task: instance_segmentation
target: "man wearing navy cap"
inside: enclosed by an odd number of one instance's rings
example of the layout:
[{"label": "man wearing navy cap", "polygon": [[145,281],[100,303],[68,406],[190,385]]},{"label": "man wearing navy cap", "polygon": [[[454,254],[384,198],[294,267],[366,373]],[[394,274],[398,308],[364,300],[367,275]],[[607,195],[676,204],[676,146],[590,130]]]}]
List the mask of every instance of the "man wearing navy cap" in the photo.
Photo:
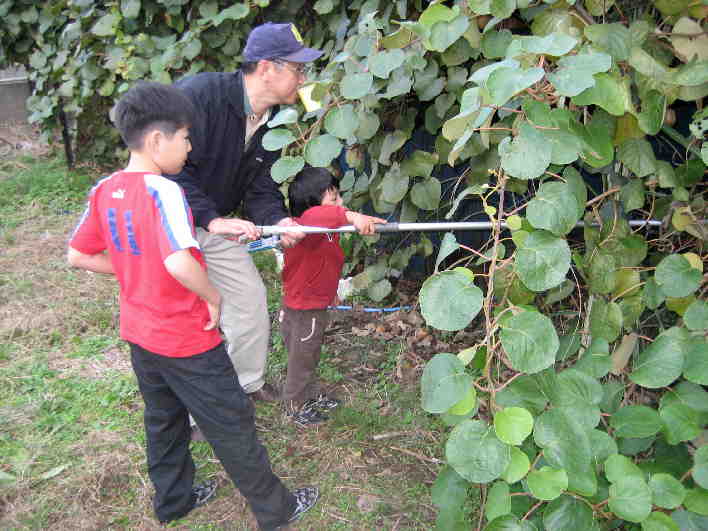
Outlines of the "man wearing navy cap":
[{"label": "man wearing navy cap", "polygon": [[[175,83],[194,103],[198,114],[190,130],[192,150],[182,172],[171,177],[183,186],[197,226],[197,238],[206,260],[209,278],[220,292],[223,301],[221,324],[228,350],[242,386],[253,400],[278,400],[278,394],[264,379],[270,329],[265,287],[245,245],[235,242],[242,235],[254,240],[259,236],[254,225],[296,225],[288,216],[283,197],[270,174],[271,166],[279,157],[279,151],[266,151],[261,144],[262,136],[269,129],[263,125],[277,112],[278,105],[296,103],[298,89],[305,79],[305,66],[322,55],[322,51],[305,47],[295,25],[288,23],[282,24],[267,23],[252,29],[243,52],[244,61],[240,70],[233,73],[201,73],[181,79]],[[284,246],[292,245],[305,235],[297,234],[282,238]],[[199,431],[195,427],[194,438],[200,439]],[[239,217],[225,217],[235,213]]]}]

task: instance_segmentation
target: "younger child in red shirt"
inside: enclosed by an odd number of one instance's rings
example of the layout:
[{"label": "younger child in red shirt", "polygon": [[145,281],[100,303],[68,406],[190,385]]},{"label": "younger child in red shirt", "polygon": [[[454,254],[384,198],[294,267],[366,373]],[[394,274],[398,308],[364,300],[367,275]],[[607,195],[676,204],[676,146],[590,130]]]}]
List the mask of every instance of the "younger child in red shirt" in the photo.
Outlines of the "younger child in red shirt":
[{"label": "younger child in red shirt", "polygon": [[[338,405],[339,401],[322,394],[315,373],[319,362],[325,329],[328,323],[327,308],[335,299],[344,259],[344,255],[339,243],[339,234],[309,234],[295,246],[284,249],[285,263],[282,275],[284,290],[284,302],[281,314],[281,331],[288,354],[287,376],[283,392],[283,399],[288,414],[296,424],[303,426],[318,424],[328,419],[320,410],[332,409]],[[337,228],[352,223],[362,235],[374,234],[376,223],[386,223],[383,219],[350,211],[343,207],[337,181],[330,172],[323,168],[308,167],[299,172],[289,187],[289,206],[291,215],[299,225]]]}]

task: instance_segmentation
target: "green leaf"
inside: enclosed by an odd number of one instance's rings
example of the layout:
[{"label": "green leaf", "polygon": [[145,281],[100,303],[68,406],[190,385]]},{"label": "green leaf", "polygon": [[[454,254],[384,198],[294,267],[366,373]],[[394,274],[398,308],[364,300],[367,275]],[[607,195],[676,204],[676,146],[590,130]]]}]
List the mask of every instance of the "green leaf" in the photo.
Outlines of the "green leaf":
[{"label": "green leaf", "polygon": [[438,475],[431,489],[431,499],[433,504],[437,507],[441,509],[461,506],[467,500],[467,490],[469,486],[468,482],[463,478],[450,466],[445,466]]},{"label": "green leaf", "polygon": [[122,17],[118,14],[113,13],[109,13],[104,15],[95,23],[91,29],[91,33],[100,37],[110,37],[115,35]]},{"label": "green leaf", "polygon": [[212,20],[214,26],[218,26],[227,20],[240,20],[246,17],[249,12],[249,6],[245,3],[241,3],[239,4],[234,4],[227,8],[220,11]]},{"label": "green leaf", "polygon": [[568,368],[559,373],[556,382],[555,393],[551,400],[554,405],[559,406],[598,406],[602,400],[603,392],[601,384],[594,378],[574,368]]},{"label": "green leaf", "polygon": [[607,433],[598,429],[592,429],[589,433],[589,437],[591,445],[592,457],[594,464],[598,465],[606,461],[611,455],[617,455],[619,450],[614,438]]},{"label": "green leaf", "polygon": [[517,407],[510,407],[496,413],[494,417],[494,426],[497,437],[504,442],[511,445],[519,445],[531,434],[533,427],[533,417],[529,411],[523,408]]},{"label": "green leaf", "polygon": [[638,466],[630,459],[623,455],[615,454],[610,456],[605,460],[604,465],[605,474],[607,478],[611,483],[615,483],[626,477],[635,477],[644,480],[644,474]]},{"label": "green leaf", "polygon": [[488,491],[485,506],[485,516],[489,522],[493,520],[497,517],[511,513],[511,498],[509,495],[509,486],[505,483],[497,480]]},{"label": "green leaf", "polygon": [[686,490],[680,481],[671,475],[664,473],[653,474],[649,482],[649,486],[652,493],[653,504],[666,509],[674,509],[680,506],[684,499],[686,494]]},{"label": "green leaf", "polygon": [[676,72],[669,76],[666,80],[667,82],[675,85],[692,86],[698,86],[708,82],[708,60],[703,60],[701,61],[695,61],[684,65],[678,68]]},{"label": "green leaf", "polygon": [[614,149],[611,136],[607,134],[607,129],[606,125],[597,121],[593,120],[590,124],[577,130],[574,130],[584,142],[585,148],[582,154],[582,159],[594,168],[600,168],[609,164],[614,160]]},{"label": "green leaf", "polygon": [[705,531],[708,527],[708,517],[703,516],[681,509],[672,513],[671,517],[680,527],[681,531]]},{"label": "green leaf", "polygon": [[464,478],[475,483],[488,483],[500,477],[508,465],[511,459],[509,446],[500,441],[496,436],[492,427],[480,420],[466,419],[453,429],[447,442],[445,452],[448,463]]},{"label": "green leaf", "polygon": [[642,98],[642,109],[637,117],[640,128],[646,133],[650,135],[656,135],[660,130],[663,123],[667,103],[667,99],[665,95],[655,90],[651,90]]},{"label": "green leaf", "polygon": [[507,29],[496,31],[490,31],[483,34],[481,44],[482,54],[488,59],[500,58],[504,57],[507,49],[513,38],[512,33]]},{"label": "green leaf", "polygon": [[300,156],[283,156],[275,162],[271,168],[271,175],[274,181],[280,184],[296,174],[304,167],[304,159]]},{"label": "green leaf", "polygon": [[422,400],[422,408],[429,413],[441,413],[445,412],[457,403],[461,397],[472,384],[471,376],[466,374],[464,366],[457,356],[447,353],[442,353],[434,356],[425,366],[421,380]]},{"label": "green leaf", "polygon": [[410,196],[413,203],[418,207],[425,210],[433,210],[437,208],[440,202],[441,192],[441,182],[436,178],[432,177],[416,183],[411,189],[411,193]]},{"label": "green leaf", "polygon": [[290,130],[283,128],[276,128],[265,133],[262,139],[263,146],[266,150],[273,151],[279,150],[289,145],[296,140],[293,134]]},{"label": "green leaf", "polygon": [[671,445],[675,445],[683,441],[692,440],[700,434],[700,428],[698,422],[698,416],[696,412],[688,406],[681,403],[675,402],[662,405],[659,410],[659,414],[663,423],[663,431],[667,442]]},{"label": "green leaf", "polygon": [[665,513],[653,511],[648,518],[641,522],[642,531],[681,531],[678,525]]},{"label": "green leaf", "polygon": [[639,405],[628,405],[621,408],[610,417],[610,424],[615,431],[615,437],[645,438],[654,435],[660,431],[662,427],[661,420],[657,411],[647,406]]},{"label": "green leaf", "polygon": [[608,24],[591,24],[585,27],[584,32],[586,37],[595,45],[605,50],[617,61],[625,61],[628,59],[631,47],[631,37],[630,30],[620,22]]},{"label": "green leaf", "polygon": [[509,514],[498,517],[492,521],[485,527],[485,531],[538,531],[538,528],[531,522],[527,520],[519,520],[516,516]]},{"label": "green leaf", "polygon": [[683,503],[684,507],[688,510],[704,516],[708,516],[708,490],[699,488],[695,488],[688,491]]},{"label": "green leaf", "polygon": [[682,376],[691,382],[702,385],[708,385],[708,343],[704,340],[695,338],[689,345],[685,357],[686,360]]},{"label": "green leaf", "polygon": [[665,295],[671,297],[684,297],[690,295],[699,287],[702,276],[700,271],[692,267],[690,263],[684,256],[676,254],[671,254],[662,259],[656,268],[655,279],[657,284]]},{"label": "green leaf", "polygon": [[358,117],[352,104],[346,104],[339,107],[335,107],[327,113],[325,120],[325,130],[334,136],[343,139],[348,139],[352,137],[359,126]]},{"label": "green leaf", "polygon": [[359,126],[356,133],[359,140],[370,140],[376,133],[380,126],[380,121],[377,115],[371,112],[359,111]]},{"label": "green leaf", "polygon": [[295,123],[297,122],[299,115],[298,111],[292,107],[286,107],[279,111],[272,119],[267,122],[268,128],[274,128],[281,125],[285,125]]},{"label": "green leaf", "polygon": [[553,73],[547,75],[548,79],[556,88],[559,93],[564,96],[576,96],[585,90],[594,86],[596,82],[596,78],[592,75],[608,71],[612,64],[612,58],[607,54],[600,52],[584,53],[575,55],[562,57],[558,62],[559,68]]},{"label": "green leaf", "polygon": [[0,470],[0,487],[9,486],[15,483],[16,481],[16,477],[2,470]]},{"label": "green leaf", "polygon": [[424,39],[423,44],[429,50],[440,52],[444,52],[466,32],[470,24],[469,18],[465,15],[461,14],[449,22],[442,21],[434,24],[431,29],[430,34],[430,39]]},{"label": "green leaf", "polygon": [[531,376],[523,375],[506,387],[497,393],[496,398],[497,404],[503,406],[516,406],[523,407],[529,410],[534,414],[538,414],[544,410],[548,402],[548,398],[543,393],[536,378]]},{"label": "green leaf", "polygon": [[708,488],[708,446],[704,445],[696,450],[693,457],[694,461],[694,465],[692,471],[692,475],[695,482],[701,487],[705,489]]},{"label": "green leaf", "polygon": [[552,149],[541,133],[529,123],[525,122],[519,126],[519,134],[512,140],[511,136],[504,138],[498,147],[502,168],[510,175],[517,178],[526,180],[541,177],[551,161]]},{"label": "green leaf", "polygon": [[608,342],[612,342],[619,336],[622,326],[622,322],[623,318],[621,309],[617,303],[612,302],[608,303],[602,299],[599,298],[594,300],[590,314],[590,329],[593,339],[597,338],[606,340]]},{"label": "green leaf", "polygon": [[359,100],[370,93],[373,85],[373,74],[369,72],[364,73],[350,74],[345,76],[342,80],[340,89],[343,97],[350,100]]},{"label": "green leaf", "polygon": [[396,130],[387,134],[386,135],[383,141],[379,158],[379,163],[386,165],[390,165],[391,163],[390,158],[392,154],[400,149],[405,143],[409,136],[405,131],[400,130]]},{"label": "green leaf", "polygon": [[516,36],[506,51],[507,58],[515,57],[519,55],[526,54],[551,55],[557,57],[563,56],[572,50],[578,44],[578,39],[562,33],[552,33],[543,37],[535,36]]},{"label": "green leaf", "polygon": [[553,288],[563,282],[570,267],[570,251],[566,241],[542,230],[538,230],[531,233],[520,246],[516,254],[515,268],[525,286],[533,291],[540,292]]},{"label": "green leaf", "polygon": [[440,264],[445,258],[451,254],[459,249],[459,245],[453,233],[448,231],[444,236],[439,249],[437,258],[435,264],[435,271],[437,272]]},{"label": "green leaf", "polygon": [[527,205],[527,219],[535,228],[548,230],[558,237],[569,233],[583,214],[585,208],[581,208],[570,186],[561,182],[544,182],[539,189],[535,196]]},{"label": "green leaf", "polygon": [[447,411],[448,414],[462,416],[471,414],[477,404],[477,396],[475,388],[471,385],[467,390],[463,398]]},{"label": "green leaf", "polygon": [[461,329],[467,326],[481,310],[483,296],[481,290],[469,281],[467,276],[458,271],[446,271],[429,277],[423,284],[420,293],[421,312],[428,325],[439,329],[452,331]]},{"label": "green leaf", "polygon": [[688,329],[694,331],[699,331],[708,329],[708,302],[701,300],[696,300],[687,309],[683,316],[684,321]]},{"label": "green leaf", "polygon": [[568,489],[586,496],[593,496],[597,490],[597,480],[592,463],[592,453],[587,429],[565,410],[558,408],[553,408],[542,413],[536,420],[534,428],[534,440],[538,446],[544,449],[544,458],[552,467],[565,469],[570,483]]},{"label": "green leaf", "polygon": [[549,318],[537,312],[529,311],[523,311],[502,323],[500,336],[503,348],[509,357],[512,367],[519,372],[534,373],[541,371],[554,363],[559,344],[558,337],[554,326]]},{"label": "green leaf", "polygon": [[644,184],[641,179],[632,179],[622,187],[620,193],[625,212],[628,212],[639,209],[644,205],[645,199],[645,193]]},{"label": "green leaf", "polygon": [[670,74],[668,69],[661,64],[647,52],[638,46],[634,46],[630,51],[629,62],[630,66],[648,78],[665,83],[669,82]]},{"label": "green leaf", "polygon": [[374,76],[384,79],[388,79],[391,72],[402,65],[406,57],[404,51],[399,48],[394,48],[396,49],[382,51],[369,56],[368,61],[369,69]]},{"label": "green leaf", "polygon": [[385,297],[389,295],[392,290],[392,285],[388,279],[381,279],[373,284],[367,288],[367,295],[373,300],[377,302],[382,301]]},{"label": "green leaf", "polygon": [[656,159],[652,148],[648,141],[644,139],[630,139],[621,144],[618,148],[617,153],[619,160],[623,163],[638,177],[643,177],[656,171]]},{"label": "green leaf", "polygon": [[121,12],[126,19],[130,19],[137,18],[140,12],[141,6],[141,0],[121,0]]},{"label": "green leaf", "polygon": [[315,167],[325,167],[329,166],[333,159],[339,155],[343,146],[338,139],[331,135],[327,134],[323,134],[309,141],[305,148],[304,153],[305,161]]},{"label": "green leaf", "polygon": [[551,530],[591,530],[596,528],[597,524],[594,519],[592,509],[584,502],[568,495],[562,495],[554,500],[546,506],[543,515],[543,522],[546,529]]},{"label": "green leaf", "polygon": [[334,5],[333,0],[317,0],[313,7],[316,12],[321,15],[328,14],[334,9]]},{"label": "green leaf", "polygon": [[412,177],[422,177],[426,178],[430,177],[434,167],[438,161],[438,157],[437,153],[431,153],[420,150],[416,150],[402,162],[401,167],[404,173]]},{"label": "green leaf", "polygon": [[384,177],[381,183],[382,195],[385,200],[391,203],[398,203],[404,198],[408,190],[410,180],[408,175],[401,172],[400,164],[394,163]]},{"label": "green leaf", "polygon": [[526,70],[514,68],[503,67],[495,70],[490,74],[485,84],[487,90],[491,97],[491,103],[494,105],[502,106],[508,102],[513,96],[531,86],[541,80],[546,72],[541,68],[533,68]]},{"label": "green leaf", "polygon": [[610,486],[609,493],[609,507],[616,516],[622,519],[637,523],[642,521],[648,517],[651,512],[651,491],[644,480],[634,477],[621,478]]},{"label": "green leaf", "polygon": [[631,97],[628,79],[605,73],[599,73],[594,76],[595,80],[595,84],[576,96],[572,98],[572,102],[579,106],[597,105],[605,110],[609,113],[615,116],[622,116],[631,107]]},{"label": "green leaf", "polygon": [[510,484],[517,482],[524,478],[530,469],[530,462],[528,456],[523,451],[516,447],[511,447],[511,460],[501,477],[505,481]]},{"label": "green leaf", "polygon": [[527,477],[527,484],[532,495],[538,499],[548,501],[558,498],[568,486],[568,477],[565,470],[561,469],[559,470],[545,466],[536,471],[531,471]]}]

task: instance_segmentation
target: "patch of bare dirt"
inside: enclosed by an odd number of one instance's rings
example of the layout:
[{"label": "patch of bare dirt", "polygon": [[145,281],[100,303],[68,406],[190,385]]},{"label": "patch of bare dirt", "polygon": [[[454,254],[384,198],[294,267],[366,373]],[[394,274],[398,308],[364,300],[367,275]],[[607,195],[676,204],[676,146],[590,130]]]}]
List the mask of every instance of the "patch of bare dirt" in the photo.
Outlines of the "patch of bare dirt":
[{"label": "patch of bare dirt", "polygon": [[27,155],[36,156],[41,156],[47,154],[50,149],[49,145],[41,139],[41,136],[37,127],[23,122],[0,122],[0,159],[8,159],[15,156]]}]

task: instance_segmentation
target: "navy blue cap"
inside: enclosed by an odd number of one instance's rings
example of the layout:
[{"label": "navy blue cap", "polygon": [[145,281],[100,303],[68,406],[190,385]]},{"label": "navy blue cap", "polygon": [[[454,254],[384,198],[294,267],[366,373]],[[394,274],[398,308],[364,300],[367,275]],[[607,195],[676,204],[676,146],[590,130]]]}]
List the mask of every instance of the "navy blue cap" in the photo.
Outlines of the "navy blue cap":
[{"label": "navy blue cap", "polygon": [[264,59],[281,59],[292,62],[305,63],[313,61],[322,55],[324,51],[305,47],[302,39],[296,27],[290,23],[279,24],[271,23],[266,23],[253,29],[248,38],[243,53],[244,61],[253,62]]}]

